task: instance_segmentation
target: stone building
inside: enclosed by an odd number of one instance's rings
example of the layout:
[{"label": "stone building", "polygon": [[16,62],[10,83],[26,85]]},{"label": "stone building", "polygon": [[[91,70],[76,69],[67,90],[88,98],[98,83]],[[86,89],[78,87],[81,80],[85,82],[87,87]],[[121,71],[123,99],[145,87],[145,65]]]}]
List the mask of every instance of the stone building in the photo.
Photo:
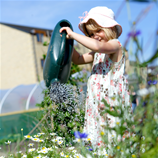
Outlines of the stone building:
[{"label": "stone building", "polygon": [[36,83],[39,81],[43,80],[43,54],[47,53],[48,46],[43,46],[43,42],[45,41],[49,42],[50,37],[52,32],[52,30],[48,29],[31,27],[15,25],[11,24],[4,23],[0,23],[0,37],[1,35],[0,42],[0,89],[9,89],[21,84],[31,84]]}]

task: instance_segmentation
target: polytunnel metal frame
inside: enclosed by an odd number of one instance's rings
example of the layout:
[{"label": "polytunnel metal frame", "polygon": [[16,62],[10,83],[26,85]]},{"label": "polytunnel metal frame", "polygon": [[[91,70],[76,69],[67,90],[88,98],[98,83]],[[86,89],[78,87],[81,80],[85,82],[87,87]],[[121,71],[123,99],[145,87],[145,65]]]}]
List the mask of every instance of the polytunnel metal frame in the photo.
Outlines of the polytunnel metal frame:
[{"label": "polytunnel metal frame", "polygon": [[[35,85],[32,89],[29,95],[28,96],[26,103],[26,107],[25,110],[28,110],[29,108],[29,106],[30,100],[33,94],[40,84],[41,84],[45,81],[41,81],[41,82],[35,84]],[[10,93],[15,89],[18,87],[22,86],[20,85],[17,86],[12,88],[7,91],[3,97],[0,103],[0,115],[2,111],[2,107],[4,102],[7,98]]]}]

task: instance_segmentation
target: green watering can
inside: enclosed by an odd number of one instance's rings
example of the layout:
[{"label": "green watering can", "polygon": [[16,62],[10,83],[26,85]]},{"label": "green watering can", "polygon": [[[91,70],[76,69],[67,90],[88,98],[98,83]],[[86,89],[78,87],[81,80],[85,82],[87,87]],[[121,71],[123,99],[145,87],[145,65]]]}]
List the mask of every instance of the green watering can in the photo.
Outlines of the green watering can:
[{"label": "green watering can", "polygon": [[63,27],[69,27],[73,30],[72,26],[71,26],[70,22],[64,19],[64,20],[59,21],[56,25],[53,31],[49,45],[46,58],[44,63],[43,74],[44,80],[47,87],[48,87],[53,83],[55,82],[66,83],[69,77],[70,73],[72,56],[73,47],[73,43],[74,43],[73,39],[66,39],[66,32],[63,31],[62,33],[62,37],[61,38],[59,30]]}]

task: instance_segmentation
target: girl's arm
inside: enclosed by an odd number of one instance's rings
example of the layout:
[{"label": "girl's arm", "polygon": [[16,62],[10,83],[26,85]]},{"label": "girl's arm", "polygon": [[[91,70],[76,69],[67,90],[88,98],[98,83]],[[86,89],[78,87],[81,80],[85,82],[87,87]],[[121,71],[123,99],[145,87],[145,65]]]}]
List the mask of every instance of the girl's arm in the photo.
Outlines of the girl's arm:
[{"label": "girl's arm", "polygon": [[61,33],[64,29],[67,33],[67,38],[76,40],[77,42],[81,43],[81,44],[89,49],[90,49],[95,52],[105,53],[108,54],[112,54],[118,52],[120,47],[118,42],[114,40],[109,41],[107,42],[103,40],[99,41],[95,39],[79,34],[78,34],[74,32],[68,27],[64,27],[60,29],[60,31]]},{"label": "girl's arm", "polygon": [[74,49],[73,48],[73,52],[72,59],[73,63],[77,65],[83,64],[92,63],[94,59],[94,54],[96,53],[92,52],[86,53],[82,55],[81,55]]}]

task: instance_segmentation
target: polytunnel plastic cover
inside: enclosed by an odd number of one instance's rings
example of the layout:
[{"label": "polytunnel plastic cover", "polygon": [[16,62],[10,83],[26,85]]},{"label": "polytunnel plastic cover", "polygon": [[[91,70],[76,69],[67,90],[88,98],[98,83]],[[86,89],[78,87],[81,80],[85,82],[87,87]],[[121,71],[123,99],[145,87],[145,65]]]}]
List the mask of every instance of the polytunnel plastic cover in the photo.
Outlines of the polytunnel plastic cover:
[{"label": "polytunnel plastic cover", "polygon": [[[39,103],[40,103],[43,101],[44,95],[42,92],[45,88],[46,89],[44,82],[45,81],[42,81],[38,84],[24,85],[20,85],[16,87],[15,87],[9,91],[10,90],[0,90],[0,102],[1,100],[0,105],[0,114],[8,113],[18,111],[28,110],[30,109],[37,108],[36,104]],[[7,93],[8,91],[8,95]]]}]

